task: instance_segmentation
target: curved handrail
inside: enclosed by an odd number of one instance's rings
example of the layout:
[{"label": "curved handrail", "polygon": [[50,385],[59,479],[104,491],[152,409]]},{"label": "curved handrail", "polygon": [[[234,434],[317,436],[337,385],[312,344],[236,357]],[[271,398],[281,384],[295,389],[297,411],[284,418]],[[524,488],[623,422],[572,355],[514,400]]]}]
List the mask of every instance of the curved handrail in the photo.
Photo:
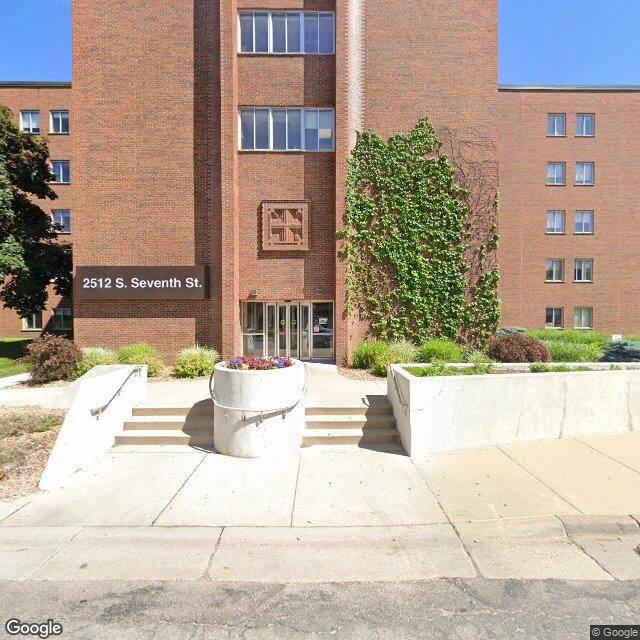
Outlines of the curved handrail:
[{"label": "curved handrail", "polygon": [[397,395],[401,405],[403,408],[405,415],[409,406],[405,402],[403,397],[393,368],[390,369],[391,376],[393,380]]},{"label": "curved handrail", "polygon": [[113,401],[121,392],[124,387],[130,378],[135,374],[140,375],[142,371],[142,366],[140,365],[131,370],[125,379],[116,391],[112,396],[107,403],[97,408],[90,411],[91,416],[99,419],[100,415],[105,412],[110,405]]},{"label": "curved handrail", "polygon": [[226,411],[238,411],[244,413],[259,413],[261,422],[264,413],[277,413],[281,412],[285,415],[296,407],[306,395],[308,389],[309,375],[309,371],[307,365],[303,362],[305,373],[305,379],[302,391],[297,400],[292,404],[283,407],[275,408],[260,408],[238,407],[227,406],[220,404],[215,396],[213,384],[215,370],[211,375],[209,381],[209,388],[210,396],[215,406]]}]

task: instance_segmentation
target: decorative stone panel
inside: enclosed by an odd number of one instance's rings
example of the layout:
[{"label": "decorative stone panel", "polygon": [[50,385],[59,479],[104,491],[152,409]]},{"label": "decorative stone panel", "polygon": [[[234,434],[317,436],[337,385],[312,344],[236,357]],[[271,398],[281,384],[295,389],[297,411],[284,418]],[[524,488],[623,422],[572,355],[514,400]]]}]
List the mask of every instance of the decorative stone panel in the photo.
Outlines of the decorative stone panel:
[{"label": "decorative stone panel", "polygon": [[309,249],[308,237],[309,231],[309,201],[263,201],[262,206],[262,249],[266,251],[305,251]]}]

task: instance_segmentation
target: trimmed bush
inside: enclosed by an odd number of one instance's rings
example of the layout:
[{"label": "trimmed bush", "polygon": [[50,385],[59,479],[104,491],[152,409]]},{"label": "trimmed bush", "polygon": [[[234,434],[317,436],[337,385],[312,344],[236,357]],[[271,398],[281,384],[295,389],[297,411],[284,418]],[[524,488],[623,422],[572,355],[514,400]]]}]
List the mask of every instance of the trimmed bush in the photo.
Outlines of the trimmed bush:
[{"label": "trimmed bush", "polygon": [[413,344],[405,340],[399,341],[392,341],[386,344],[386,349],[375,362],[372,369],[375,374],[382,376],[386,376],[387,372],[387,367],[392,364],[410,363],[416,361],[417,355],[417,349]]},{"label": "trimmed bush", "polygon": [[179,378],[194,378],[210,376],[213,371],[215,364],[220,361],[220,355],[216,350],[198,346],[184,349],[180,352],[176,360],[174,368],[174,375]]},{"label": "trimmed bush", "polygon": [[545,340],[544,343],[550,353],[552,361],[557,362],[596,362],[602,355],[602,350],[597,344],[585,344],[568,342],[561,340]]},{"label": "trimmed bush", "polygon": [[463,361],[464,351],[460,346],[449,340],[443,339],[433,339],[424,343],[418,348],[417,355],[418,361],[426,363],[436,360],[452,363],[459,363]]},{"label": "trimmed bush", "polygon": [[464,356],[464,362],[475,364],[488,364],[494,361],[484,352],[476,349],[465,351]]},{"label": "trimmed bush", "polygon": [[520,327],[504,327],[499,329],[497,333],[497,337],[501,337],[512,334],[516,333],[525,334],[527,329]]},{"label": "trimmed bush", "polygon": [[158,351],[149,345],[144,343],[138,343],[136,344],[127,346],[122,348],[117,355],[118,362],[122,364],[137,365],[148,365],[148,377],[158,377],[164,372],[164,364]]},{"label": "trimmed bush", "polygon": [[61,380],[69,380],[75,378],[77,364],[82,360],[82,351],[71,341],[62,337],[49,334],[44,334],[29,344],[27,348],[28,354],[20,361],[26,364],[31,375],[30,384],[41,384]]},{"label": "trimmed bush", "polygon": [[364,341],[354,349],[352,357],[352,367],[358,369],[370,369],[374,366],[376,361],[382,357],[387,347],[386,343],[379,341]]},{"label": "trimmed bush", "polygon": [[118,360],[115,352],[111,350],[102,348],[84,348],[82,351],[82,359],[76,366],[76,377],[80,377],[96,366],[103,365],[110,365],[117,364]]},{"label": "trimmed bush", "polygon": [[640,342],[625,340],[620,342],[611,342],[606,352],[599,360],[603,362],[640,362]]},{"label": "trimmed bush", "polygon": [[490,341],[488,349],[488,355],[493,359],[505,363],[540,362],[549,362],[551,359],[550,354],[546,346],[540,342],[532,338],[519,333],[511,334],[495,338]]}]

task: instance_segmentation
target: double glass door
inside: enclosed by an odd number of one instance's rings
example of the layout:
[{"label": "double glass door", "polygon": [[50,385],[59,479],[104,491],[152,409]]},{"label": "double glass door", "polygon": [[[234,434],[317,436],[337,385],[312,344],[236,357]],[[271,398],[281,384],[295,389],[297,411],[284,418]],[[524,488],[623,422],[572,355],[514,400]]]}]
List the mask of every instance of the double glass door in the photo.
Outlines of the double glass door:
[{"label": "double glass door", "polygon": [[315,359],[334,359],[334,323],[332,302],[321,302],[303,301],[301,302],[243,302],[243,343],[245,355],[290,357],[304,360]]}]

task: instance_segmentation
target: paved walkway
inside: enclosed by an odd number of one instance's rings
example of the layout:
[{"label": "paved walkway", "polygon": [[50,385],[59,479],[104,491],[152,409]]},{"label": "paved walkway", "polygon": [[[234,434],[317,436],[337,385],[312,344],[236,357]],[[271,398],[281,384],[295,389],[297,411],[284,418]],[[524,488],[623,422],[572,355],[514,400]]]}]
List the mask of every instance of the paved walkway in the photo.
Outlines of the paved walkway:
[{"label": "paved walkway", "polygon": [[297,457],[273,462],[235,459],[203,451],[143,451],[132,447],[115,449],[92,469],[74,475],[63,489],[0,506],[0,579],[146,580],[207,578],[214,581],[291,582],[419,580],[438,577],[609,580],[640,579],[640,556],[635,551],[640,539],[640,447],[640,434],[631,434],[516,445],[471,452],[442,454],[419,460],[369,449],[310,447]]}]

